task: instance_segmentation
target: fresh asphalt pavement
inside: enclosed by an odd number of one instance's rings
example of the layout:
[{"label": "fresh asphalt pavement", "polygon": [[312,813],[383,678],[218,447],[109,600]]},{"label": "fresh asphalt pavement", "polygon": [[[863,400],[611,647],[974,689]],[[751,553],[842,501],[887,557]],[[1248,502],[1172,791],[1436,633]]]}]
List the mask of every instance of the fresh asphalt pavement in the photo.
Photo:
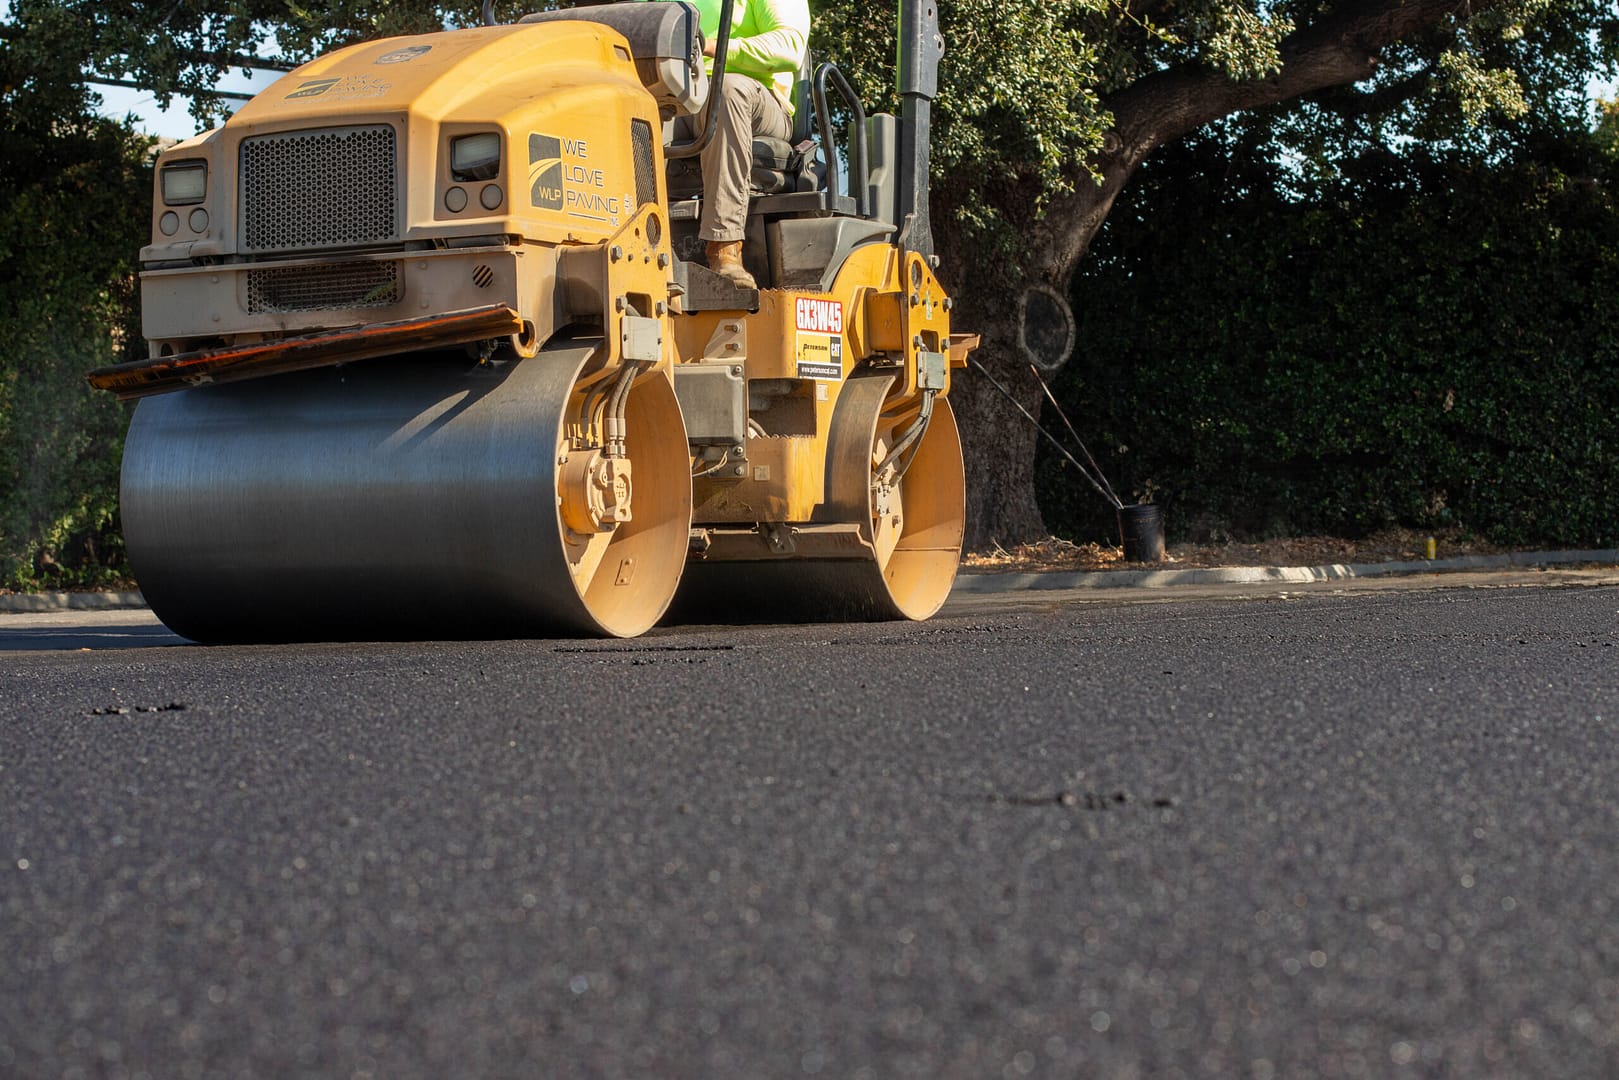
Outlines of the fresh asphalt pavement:
[{"label": "fresh asphalt pavement", "polygon": [[709,1077],[1614,1076],[1619,1064],[1619,599],[1614,574],[1570,574],[1299,589],[971,596],[927,624],[663,628],[637,641],[524,641],[198,648],[181,644],[141,611],[0,617],[0,1077],[587,1076]]}]

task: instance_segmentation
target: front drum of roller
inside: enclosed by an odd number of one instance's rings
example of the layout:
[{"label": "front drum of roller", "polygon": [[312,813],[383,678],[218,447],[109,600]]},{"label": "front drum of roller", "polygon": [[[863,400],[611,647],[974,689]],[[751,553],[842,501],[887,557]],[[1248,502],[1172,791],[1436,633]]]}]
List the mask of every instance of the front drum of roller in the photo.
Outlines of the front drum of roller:
[{"label": "front drum of roller", "polygon": [[566,417],[578,401],[575,384],[596,343],[566,343],[505,365],[476,367],[457,357],[413,354],[147,398],[135,410],[126,444],[122,480],[122,517],[130,560],[142,592],[162,622],[183,636],[206,642],[640,634],[660,619],[680,581],[692,512],[685,435],[672,387],[661,371],[641,377],[628,396],[626,446],[633,468],[632,520],[616,525],[599,555],[583,568],[572,558],[558,504],[558,465]]}]

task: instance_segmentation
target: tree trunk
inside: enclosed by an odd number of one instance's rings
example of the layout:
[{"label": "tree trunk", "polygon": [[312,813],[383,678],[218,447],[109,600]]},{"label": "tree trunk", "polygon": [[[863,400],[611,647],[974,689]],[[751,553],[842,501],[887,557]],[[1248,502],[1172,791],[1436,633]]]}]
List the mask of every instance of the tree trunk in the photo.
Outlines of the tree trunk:
[{"label": "tree trunk", "polygon": [[[1464,19],[1496,4],[1499,0],[1366,0],[1345,5],[1319,22],[1297,30],[1280,44],[1281,69],[1270,77],[1239,82],[1205,67],[1179,67],[1147,75],[1106,99],[1115,123],[1093,165],[1102,176],[1099,184],[1079,177],[1072,192],[1053,200],[1035,235],[1028,236],[1023,282],[988,281],[961,257],[963,245],[951,235],[940,235],[941,250],[951,253],[944,268],[959,302],[954,322],[958,330],[983,334],[983,344],[972,357],[1008,389],[1031,415],[1040,418],[1043,395],[1018,344],[1018,293],[1026,283],[1042,283],[1067,296],[1074,271],[1132,174],[1155,149],[1229,113],[1284,101],[1324,88],[1358,81],[1374,75],[1384,48],[1451,15]],[[961,429],[967,465],[968,499],[966,549],[977,550],[1043,538],[1047,533],[1034,493],[1034,448],[1039,436],[1026,418],[981,376],[969,369],[955,380],[950,393]],[[948,217],[935,214],[935,230],[949,234]]]}]

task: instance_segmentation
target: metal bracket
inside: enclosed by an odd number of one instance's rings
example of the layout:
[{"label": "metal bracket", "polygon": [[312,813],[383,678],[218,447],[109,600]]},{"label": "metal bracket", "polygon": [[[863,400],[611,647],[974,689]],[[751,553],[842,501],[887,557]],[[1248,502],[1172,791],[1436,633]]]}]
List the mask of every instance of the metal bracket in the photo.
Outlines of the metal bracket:
[{"label": "metal bracket", "polygon": [[759,533],[774,554],[793,554],[796,550],[796,529],[783,523],[761,523],[758,527]]},{"label": "metal bracket", "polygon": [[714,360],[739,363],[745,360],[747,353],[746,321],[739,319],[722,319],[705,345],[701,355],[704,360]]},{"label": "metal bracket", "polygon": [[662,357],[661,320],[654,318],[626,315],[620,319],[620,336],[621,356],[624,360],[635,361],[658,362]]},{"label": "metal bracket", "polygon": [[748,414],[747,387],[741,362],[700,361],[675,365],[673,369],[674,388],[686,426],[688,442],[694,446],[724,446],[732,449],[731,458],[735,461],[745,460]]}]

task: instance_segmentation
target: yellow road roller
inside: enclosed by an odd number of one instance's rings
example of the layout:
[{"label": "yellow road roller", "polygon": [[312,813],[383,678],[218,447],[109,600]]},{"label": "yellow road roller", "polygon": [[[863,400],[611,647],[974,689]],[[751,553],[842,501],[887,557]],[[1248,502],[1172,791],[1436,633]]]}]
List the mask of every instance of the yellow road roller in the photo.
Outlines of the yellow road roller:
[{"label": "yellow road roller", "polygon": [[731,11],[725,4],[710,73],[697,11],[687,3],[617,3],[550,12],[441,33],[373,41],[337,50],[288,73],[217,128],[166,150],[157,162],[152,242],[141,251],[142,318],[151,358],[91,372],[92,385],[136,399],[122,469],[122,519],[131,565],[154,612],[177,633],[202,642],[641,634],[667,615],[691,621],[929,618],[946,599],[958,565],[964,522],[963,456],[947,393],[976,338],[950,332],[951,301],[938,280],[927,211],[929,109],[943,46],[931,1],[900,0],[899,115],[869,114],[835,65],[801,70],[792,140],[757,140],[744,258],[759,287],[746,290],[700,263],[698,141],[674,135],[719,97]]}]

